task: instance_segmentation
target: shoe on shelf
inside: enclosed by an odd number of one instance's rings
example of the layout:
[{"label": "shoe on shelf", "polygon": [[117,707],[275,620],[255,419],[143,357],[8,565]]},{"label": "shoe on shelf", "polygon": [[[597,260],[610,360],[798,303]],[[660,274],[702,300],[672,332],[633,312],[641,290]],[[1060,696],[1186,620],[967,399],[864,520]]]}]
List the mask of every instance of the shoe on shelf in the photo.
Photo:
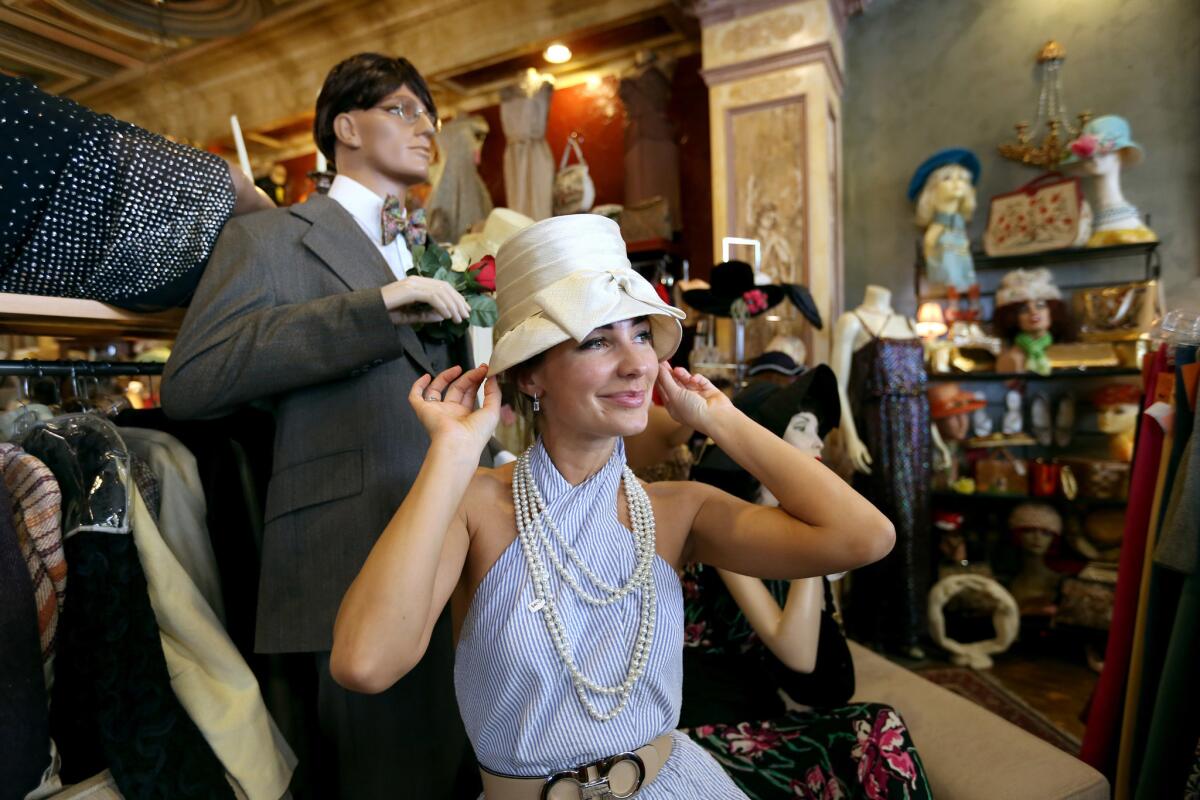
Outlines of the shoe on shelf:
[{"label": "shoe on shelf", "polygon": [[1055,416],[1055,425],[1054,436],[1055,444],[1059,447],[1064,448],[1070,445],[1074,431],[1076,414],[1074,397],[1068,393],[1059,399]]},{"label": "shoe on shelf", "polygon": [[1031,401],[1030,420],[1033,435],[1039,444],[1045,446],[1051,445],[1053,441],[1053,436],[1050,401],[1045,394],[1036,394]]}]

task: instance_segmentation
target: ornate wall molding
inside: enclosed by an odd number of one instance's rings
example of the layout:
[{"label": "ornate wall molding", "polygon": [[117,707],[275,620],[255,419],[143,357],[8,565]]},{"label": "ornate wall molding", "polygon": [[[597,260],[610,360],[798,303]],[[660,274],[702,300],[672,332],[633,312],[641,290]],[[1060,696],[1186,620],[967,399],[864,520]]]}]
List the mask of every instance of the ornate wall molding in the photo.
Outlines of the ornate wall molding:
[{"label": "ornate wall molding", "polygon": [[831,44],[826,41],[806,47],[703,70],[701,74],[709,88],[726,83],[811,63],[821,63],[826,69],[838,95],[844,92],[844,78]]}]

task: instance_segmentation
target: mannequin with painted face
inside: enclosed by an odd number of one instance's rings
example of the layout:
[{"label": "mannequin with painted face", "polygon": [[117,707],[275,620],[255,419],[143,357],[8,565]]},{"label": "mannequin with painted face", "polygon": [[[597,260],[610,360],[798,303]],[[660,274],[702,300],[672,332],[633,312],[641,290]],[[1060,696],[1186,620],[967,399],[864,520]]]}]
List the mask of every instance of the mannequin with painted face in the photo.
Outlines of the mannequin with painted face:
[{"label": "mannequin with painted face", "polygon": [[1063,526],[1061,517],[1053,507],[1043,503],[1025,503],[1014,509],[1009,518],[1009,528],[1022,550],[1022,569],[1013,580],[1010,590],[1023,613],[1043,614],[1052,612],[1061,577],[1046,564],[1045,557],[1062,533]]},{"label": "mannequin with painted face", "polygon": [[[975,320],[978,316],[979,289],[966,228],[976,209],[975,185],[980,171],[978,158],[970,151],[958,147],[937,152],[921,164],[913,176],[908,189],[908,198],[916,203],[915,224],[924,229],[922,245],[927,280],[933,285],[944,287],[951,303],[947,312],[951,321],[958,319]],[[969,299],[968,309],[963,313],[957,308],[959,296],[965,292]]]},{"label": "mannequin with painted face", "polygon": [[1051,374],[1051,366],[1048,350],[1055,340],[1061,340],[1067,329],[1067,310],[1048,270],[1041,268],[1027,271],[1020,268],[1005,275],[997,292],[993,324],[996,332],[1013,343],[997,359],[997,372],[1014,373],[1028,371],[1043,375]]},{"label": "mannequin with painted face", "polygon": [[1062,168],[1070,174],[1086,177],[1094,199],[1095,217],[1092,235],[1087,243],[1087,247],[1101,247],[1124,244],[1157,241],[1158,236],[1143,222],[1137,207],[1126,200],[1121,189],[1121,171],[1142,161],[1144,153],[1140,145],[1132,140],[1128,122],[1122,117],[1109,115],[1096,118],[1086,124],[1080,137],[1069,144],[1070,153],[1062,163]]},{"label": "mannequin with painted face", "polygon": [[1109,435],[1109,456],[1115,460],[1127,462],[1132,461],[1136,426],[1139,418],[1141,393],[1137,386],[1130,384],[1109,384],[1096,391],[1092,397],[1092,403],[1097,409],[1097,423],[1100,431]]}]

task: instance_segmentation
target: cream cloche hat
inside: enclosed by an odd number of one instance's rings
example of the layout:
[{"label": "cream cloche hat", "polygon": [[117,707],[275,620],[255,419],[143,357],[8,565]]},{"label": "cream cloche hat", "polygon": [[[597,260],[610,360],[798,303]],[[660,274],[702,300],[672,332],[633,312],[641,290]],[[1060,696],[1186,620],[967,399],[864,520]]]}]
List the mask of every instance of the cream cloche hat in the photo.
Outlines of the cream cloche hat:
[{"label": "cream cloche hat", "polygon": [[1038,268],[1030,270],[1019,269],[1011,271],[1004,276],[996,293],[995,302],[997,307],[1019,302],[1026,302],[1034,300],[1061,300],[1061,293],[1054,284],[1052,275],[1048,269]]},{"label": "cream cloche hat", "polygon": [[610,219],[596,214],[574,214],[550,218],[531,225],[509,238],[496,253],[497,302],[499,317],[494,330],[497,338],[490,363],[490,374],[496,375],[567,340],[581,341],[592,329],[623,320],[645,316],[650,318],[656,354],[660,360],[671,357],[681,342],[683,311],[663,302],[649,282],[632,269],[618,224]]},{"label": "cream cloche hat", "polygon": [[535,223],[532,218],[511,209],[501,207],[493,209],[488,215],[481,231],[474,233],[465,233],[451,249],[461,253],[467,264],[473,264],[487,255],[495,255],[502,244],[514,234]]}]

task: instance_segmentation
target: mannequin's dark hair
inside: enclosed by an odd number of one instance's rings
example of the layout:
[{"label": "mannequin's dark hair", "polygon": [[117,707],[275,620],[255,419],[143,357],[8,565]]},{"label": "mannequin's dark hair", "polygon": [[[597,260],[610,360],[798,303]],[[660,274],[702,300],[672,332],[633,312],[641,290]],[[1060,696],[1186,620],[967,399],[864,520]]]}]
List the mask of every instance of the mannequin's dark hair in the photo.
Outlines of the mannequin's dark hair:
[{"label": "mannequin's dark hair", "polygon": [[[992,322],[994,333],[1011,341],[1020,332],[1019,315],[1026,301],[1018,301],[995,307]],[[1067,341],[1071,338],[1072,328],[1069,310],[1064,301],[1052,299],[1046,301],[1051,321],[1050,331],[1054,340],[1058,342]]]},{"label": "mannequin's dark hair", "polygon": [[327,75],[317,101],[313,129],[314,141],[332,166],[336,163],[336,138],[333,125],[338,115],[352,110],[372,108],[387,96],[403,87],[408,87],[419,99],[430,114],[436,117],[437,111],[432,95],[423,77],[407,59],[371,53],[362,53],[350,57],[335,65]]}]

